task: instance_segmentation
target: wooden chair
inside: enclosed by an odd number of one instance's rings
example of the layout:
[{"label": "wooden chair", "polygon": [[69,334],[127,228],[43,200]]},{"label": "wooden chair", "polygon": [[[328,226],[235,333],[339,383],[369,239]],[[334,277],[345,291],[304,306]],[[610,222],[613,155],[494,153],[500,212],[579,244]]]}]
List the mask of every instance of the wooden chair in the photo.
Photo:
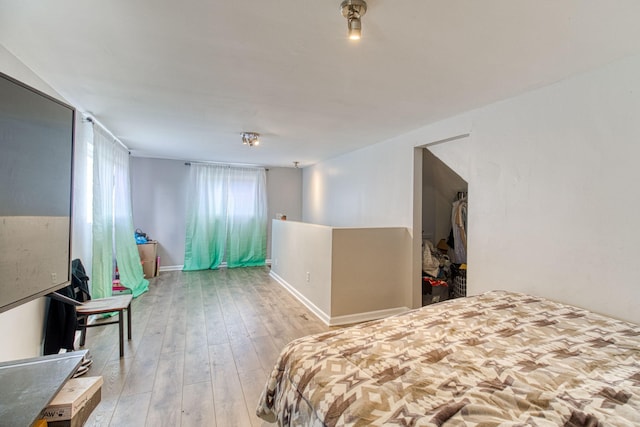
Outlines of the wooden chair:
[{"label": "wooden chair", "polygon": [[[76,311],[78,318],[78,325],[81,331],[80,342],[81,347],[85,345],[86,329],[90,327],[104,326],[117,323],[119,326],[119,351],[120,357],[124,357],[124,311],[127,310],[127,326],[128,338],[130,341],[132,328],[131,317],[131,308],[132,294],[127,294],[105,298],[89,300],[76,307]],[[90,315],[95,315],[104,314],[117,312],[118,320],[103,322],[105,321],[89,324],[88,321]]]},{"label": "wooden chair", "polygon": [[[86,329],[90,327],[95,327],[115,324],[119,324],[119,351],[120,357],[124,357],[124,311],[127,310],[127,326],[128,338],[130,341],[132,328],[131,317],[131,308],[132,294],[126,294],[104,298],[96,299],[90,299],[88,283],[89,279],[80,260],[76,259],[72,261],[72,283],[74,287],[75,299],[80,304],[75,306],[78,323],[78,328],[81,332],[80,341],[80,347],[84,346],[86,337]],[[89,316],[94,315],[107,314],[109,313],[117,313],[118,319],[111,321],[100,321],[95,323],[89,324]]]}]

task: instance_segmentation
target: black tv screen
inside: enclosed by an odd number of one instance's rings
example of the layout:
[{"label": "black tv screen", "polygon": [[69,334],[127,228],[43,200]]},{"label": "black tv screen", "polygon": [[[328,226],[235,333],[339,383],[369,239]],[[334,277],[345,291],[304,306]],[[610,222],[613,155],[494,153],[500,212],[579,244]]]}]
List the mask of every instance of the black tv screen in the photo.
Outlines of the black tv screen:
[{"label": "black tv screen", "polygon": [[41,92],[0,73],[0,313],[66,286],[70,280],[70,267],[72,184],[75,109]]}]

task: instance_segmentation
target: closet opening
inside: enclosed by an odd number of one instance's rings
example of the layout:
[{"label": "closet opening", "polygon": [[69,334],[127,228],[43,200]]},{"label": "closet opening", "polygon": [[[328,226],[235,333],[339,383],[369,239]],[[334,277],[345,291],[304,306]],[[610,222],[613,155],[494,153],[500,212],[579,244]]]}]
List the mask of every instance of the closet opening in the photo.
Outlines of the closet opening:
[{"label": "closet opening", "polygon": [[448,299],[466,296],[467,244],[468,183],[446,164],[432,153],[428,147],[422,150],[422,186],[421,197],[422,201],[421,236],[422,257],[421,270],[421,282],[422,306],[443,301]]}]

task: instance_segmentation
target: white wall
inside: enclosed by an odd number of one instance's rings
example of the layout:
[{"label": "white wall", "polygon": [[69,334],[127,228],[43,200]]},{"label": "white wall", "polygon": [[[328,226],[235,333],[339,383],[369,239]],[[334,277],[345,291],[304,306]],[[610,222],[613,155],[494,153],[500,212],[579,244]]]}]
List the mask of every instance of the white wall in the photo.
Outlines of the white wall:
[{"label": "white wall", "polygon": [[311,223],[329,225],[337,227],[365,227],[402,226],[412,228],[412,186],[407,184],[413,181],[413,167],[403,167],[399,165],[411,165],[413,160],[413,151],[405,149],[400,150],[391,142],[362,149],[303,169],[303,221]]},{"label": "white wall", "polygon": [[640,120],[640,56],[635,56],[589,73],[484,109],[479,113],[474,127],[470,183],[469,250],[474,293],[496,288],[535,293],[640,323],[640,287],[637,283],[640,272],[637,220],[640,201],[638,159],[640,155]]},{"label": "white wall", "polygon": [[640,268],[637,260],[640,254],[635,214],[640,207],[640,191],[633,187],[640,181],[640,170],[635,164],[640,153],[640,123],[637,119],[640,102],[640,56],[636,55],[571,79],[425,127],[382,143],[306,168],[304,172],[303,220],[322,224],[360,226],[412,226],[413,147],[468,133],[471,137],[432,146],[431,150],[469,183],[469,260],[468,293],[473,294],[492,289],[505,289],[537,294],[640,323],[640,313],[635,308],[640,300],[640,288],[636,284]]}]

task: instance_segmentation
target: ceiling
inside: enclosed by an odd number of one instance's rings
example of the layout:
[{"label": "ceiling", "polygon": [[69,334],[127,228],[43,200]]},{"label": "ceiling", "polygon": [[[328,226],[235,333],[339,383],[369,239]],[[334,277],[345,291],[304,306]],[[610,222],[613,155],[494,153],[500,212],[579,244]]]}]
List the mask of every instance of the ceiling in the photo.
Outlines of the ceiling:
[{"label": "ceiling", "polygon": [[[362,21],[363,39],[356,43],[346,38],[346,20],[339,11],[340,0],[265,0],[243,1],[190,0],[82,1],[0,0],[0,43],[77,108],[94,116],[138,156],[277,166],[309,165],[413,130],[426,124],[539,87],[625,56],[640,50],[639,0],[368,0],[368,10]],[[241,144],[240,132],[251,131],[262,133],[261,146],[250,148]]]}]

